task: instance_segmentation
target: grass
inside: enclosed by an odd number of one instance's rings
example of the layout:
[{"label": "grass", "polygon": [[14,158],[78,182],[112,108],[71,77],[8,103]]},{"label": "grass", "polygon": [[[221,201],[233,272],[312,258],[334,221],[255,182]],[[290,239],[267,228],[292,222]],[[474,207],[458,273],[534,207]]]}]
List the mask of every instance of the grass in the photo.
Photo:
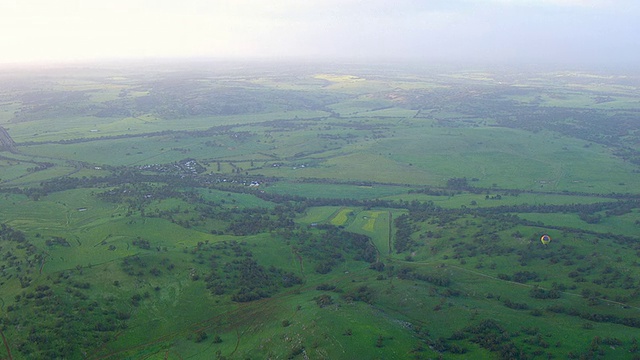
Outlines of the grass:
[{"label": "grass", "polygon": [[[325,157],[316,165],[304,168],[290,166],[260,170],[264,174],[289,178],[313,178],[370,181],[388,183],[441,186],[451,177],[479,178],[476,186],[489,188],[495,185],[501,188],[602,193],[611,192],[633,192],[638,191],[632,176],[633,166],[613,158],[608,150],[598,145],[588,145],[584,141],[542,132],[534,134],[520,130],[490,127],[453,129],[433,128],[417,123],[408,127],[396,130],[392,137],[380,139],[374,142],[362,140],[343,146],[340,152],[327,152]],[[310,142],[308,148],[319,148],[322,143]],[[288,147],[295,145],[289,141]]]},{"label": "grass", "polygon": [[382,209],[378,210],[367,210],[358,212],[354,220],[347,229],[350,231],[363,234],[371,237],[373,243],[381,256],[386,256],[389,252],[389,234],[393,233],[394,229],[388,228],[393,225],[392,220],[401,215],[405,211],[400,211],[396,209]]},{"label": "grass", "polygon": [[631,184],[629,165],[613,160],[608,152],[599,146],[584,148],[585,142],[566,138],[558,138],[547,133],[533,134],[518,130],[493,128],[447,130],[447,129],[425,130],[414,135],[406,134],[406,138],[386,140],[369,151],[387,155],[398,164],[412,164],[413,169],[406,170],[408,178],[415,172],[427,172],[423,184],[442,185],[447,178],[454,177],[479,178],[478,186],[490,187],[494,184],[504,188],[561,190],[595,192],[605,192],[612,188],[618,191],[636,191],[635,186]]},{"label": "grass", "polygon": [[[88,357],[127,358],[206,358],[213,351],[240,357],[290,353],[296,344],[302,344],[308,354],[337,358],[356,352],[363,356],[405,357],[417,344],[416,336],[403,325],[405,321],[428,327],[431,338],[450,337],[453,332],[484,319],[496,319],[510,331],[518,331],[523,327],[542,329],[545,339],[561,338],[559,348],[550,340],[554,352],[562,353],[587,346],[594,333],[622,339],[627,345],[630,340],[628,328],[598,322],[590,332],[580,331],[585,321],[578,318],[545,312],[539,317],[529,316],[527,311],[508,309],[501,303],[506,297],[515,302],[527,302],[531,308],[544,309],[550,301],[529,299],[528,292],[533,284],[518,285],[495,278],[500,272],[513,273],[519,266],[513,257],[486,257],[483,268],[473,268],[475,259],[464,265],[451,258],[444,258],[452,244],[448,237],[470,234],[474,224],[465,225],[464,219],[447,227],[439,242],[431,241],[429,245],[442,248],[435,256],[419,249],[413,261],[405,263],[385,256],[387,266],[415,266],[423,271],[444,273],[453,280],[452,289],[463,292],[463,296],[444,297],[434,292],[433,286],[415,281],[403,281],[383,276],[384,280],[375,280],[377,273],[367,269],[367,264],[351,262],[340,263],[327,277],[316,274],[305,258],[303,267],[282,240],[267,233],[242,238],[263,266],[276,266],[305,275],[306,283],[298,290],[287,291],[270,299],[248,304],[232,304],[210,295],[201,282],[188,280],[188,268],[197,267],[181,249],[193,248],[201,241],[219,242],[235,239],[228,236],[213,236],[186,229],[163,220],[120,216],[117,206],[96,201],[91,195],[91,189],[80,189],[49,195],[36,203],[20,195],[6,195],[3,216],[21,220],[29,212],[34,217],[49,217],[37,212],[55,208],[60,218],[52,222],[68,226],[67,237],[81,241],[71,242],[71,247],[54,247],[49,250],[44,272],[54,274],[81,266],[84,278],[95,284],[91,294],[109,293],[124,300],[136,292],[136,281],[118,271],[122,257],[138,254],[152,265],[166,256],[181,269],[173,273],[165,271],[161,277],[148,279],[141,291],[150,291],[150,296],[135,311],[126,334]],[[301,223],[329,221],[348,226],[348,230],[370,235],[378,248],[383,248],[388,234],[388,211],[384,209],[361,210],[352,208],[318,207],[309,209]],[[366,285],[374,289],[376,296],[375,306],[344,302],[337,293],[329,293],[340,306],[319,309],[313,298],[323,293],[314,289],[321,281],[335,284],[346,289]],[[547,287],[553,282],[566,282],[566,271],[540,264],[537,271],[546,279],[540,285]],[[167,246],[168,252],[140,250],[129,245],[137,235],[150,239],[153,245]],[[570,290],[556,303],[588,310],[577,290]],[[581,240],[566,240],[559,232],[548,231],[554,239],[546,251],[555,251],[562,245],[586,246]],[[475,358],[493,358],[487,351],[467,342],[461,342],[467,350],[466,356]],[[615,246],[588,244],[581,252],[588,254],[598,249],[605,256],[614,256]],[[528,243],[509,239],[512,229],[495,235],[500,243],[523,248]],[[527,337],[521,334],[514,341],[528,351],[535,351],[536,347],[523,342]],[[206,331],[210,338],[199,344],[193,341],[197,331]],[[10,213],[14,203],[31,207],[26,213]],[[622,356],[625,347],[604,350],[610,356]],[[5,296],[12,297],[21,291],[19,287],[5,287]],[[538,232],[538,228],[521,228],[525,238]],[[221,192],[203,193],[216,201]],[[224,339],[220,345],[212,343],[214,334]],[[377,348],[375,344],[379,335],[383,338],[383,348]],[[603,305],[595,310],[618,312]],[[487,268],[490,262],[498,264],[494,271]],[[432,350],[426,348],[420,353],[435,355]],[[283,319],[289,320],[292,324],[283,328]],[[503,299],[489,298],[490,294],[501,295]],[[34,224],[23,223],[23,227],[33,229]],[[112,251],[105,250],[109,244],[117,247]],[[120,281],[120,288],[113,287],[114,280]],[[51,233],[44,224],[40,231]],[[80,207],[87,207],[87,211],[76,211]],[[343,335],[348,328],[353,335]],[[161,290],[152,290],[158,284]]]},{"label": "grass", "polygon": [[[638,208],[619,216],[603,216],[598,224],[586,224],[577,213],[526,213],[514,215],[531,222],[463,210],[506,205],[541,205],[592,204],[617,200],[605,196],[611,192],[638,194],[637,166],[621,158],[615,146],[593,143],[548,130],[535,132],[499,127],[492,110],[461,106],[468,100],[475,105],[479,94],[494,102],[514,100],[528,106],[604,109],[622,113],[639,108],[631,88],[583,81],[569,86],[548,75],[518,80],[530,92],[505,95],[510,79],[508,74],[461,72],[449,77],[436,74],[400,75],[398,69],[383,74],[372,70],[337,69],[327,75],[300,74],[293,68],[285,75],[212,74],[202,81],[219,87],[200,88],[194,95],[231,89],[289,90],[295,105],[275,102],[258,114],[161,117],[154,112],[99,118],[80,109],[103,107],[123,90],[131,100],[151,94],[150,80],[127,72],[105,77],[69,73],[48,79],[53,89],[89,92],[86,98],[65,103],[68,114],[51,107],[23,122],[12,120],[17,110],[36,111],[21,103],[21,94],[0,92],[0,121],[17,142],[93,138],[88,142],[19,146],[19,153],[1,152],[0,223],[25,232],[28,244],[6,240],[0,244],[0,315],[14,358],[46,356],[42,353],[24,354],[16,349],[40,344],[28,333],[59,322],[57,309],[83,321],[69,321],[65,326],[87,337],[101,335],[99,345],[78,349],[75,358],[118,359],[303,358],[457,358],[490,359],[497,357],[468,338],[451,340],[452,335],[489,318],[496,321],[524,353],[567,358],[569,352],[584,353],[595,336],[617,338],[623,345],[598,347],[606,358],[630,358],[631,339],[636,328],[547,311],[551,304],[585,312],[637,319],[640,305],[636,292],[638,277],[635,243],[612,235],[638,236]],[[168,184],[175,190],[196,192],[203,199],[172,198],[136,203],[132,198],[119,203],[106,202],[94,195],[115,188],[113,184],[54,192],[34,200],[9,187],[27,187],[64,176],[80,178],[113,174],[110,165],[125,173],[145,164],[167,164],[193,157],[207,168],[207,179],[227,178],[228,192],[216,182],[183,188],[175,178]],[[248,257],[267,270],[277,268],[300,277],[304,283],[276,291],[267,298],[245,303],[232,302],[230,292],[215,295],[206,278],[229,279],[238,274],[224,272]],[[385,268],[371,269],[354,251],[318,253],[327,232],[314,224],[332,225],[370,237]],[[265,209],[258,215],[287,224],[292,218],[302,229],[276,228],[244,236],[222,235],[233,222],[245,220],[255,208]],[[364,208],[346,199],[428,202],[453,211],[409,213],[408,209]],[[408,192],[425,186],[444,187],[452,177],[466,177],[473,186],[489,189],[478,195],[465,192],[451,196],[435,196]],[[410,236],[415,243],[406,253],[389,252],[389,237],[398,238],[393,220],[411,213]],[[117,331],[94,331],[109,308],[131,315]],[[326,200],[343,206],[313,206],[313,200],[268,202],[253,195],[263,192]],[[537,299],[529,294],[536,285],[543,289],[562,288],[558,299]],[[173,129],[171,135],[99,140],[103,136],[141,134]],[[438,338],[467,349],[462,355],[435,349]],[[363,288],[371,293],[370,303],[348,299]],[[517,272],[536,272],[537,278],[520,283],[513,280]],[[400,272],[406,267],[429,277],[403,279]],[[211,134],[183,132],[224,125],[229,127]],[[178,208],[182,210],[164,218],[140,216]],[[617,139],[625,146],[636,147],[633,132]],[[321,294],[331,296],[333,304],[321,308],[316,301]],[[34,162],[53,162],[50,169],[33,172]],[[238,184],[266,177],[256,190]],[[50,286],[54,295],[32,295],[42,285]],[[501,188],[536,191],[511,197]],[[46,311],[41,304],[54,297],[57,311]],[[527,310],[505,307],[505,300],[529,306]],[[545,247],[537,239],[546,232],[554,239]],[[594,96],[610,95],[613,101],[596,104]],[[535,345],[534,327],[548,346]],[[329,273],[315,266],[322,261],[332,262]],[[69,244],[50,244],[54,236],[64,237]],[[319,284],[335,285],[337,290],[317,290]],[[149,249],[133,243],[142,239],[149,242]],[[446,285],[436,283],[430,276],[451,281]],[[85,290],[73,286],[84,282],[92,284]],[[136,294],[144,297],[136,305],[131,300]],[[36,92],[42,84],[27,82]],[[170,80],[183,85],[178,73]],[[195,342],[202,330],[208,338]],[[181,225],[187,219],[197,225]]]},{"label": "grass", "polygon": [[24,175],[28,173],[29,168],[33,167],[33,164],[25,163],[18,163],[11,161],[2,160],[0,163],[0,169],[2,172],[2,176],[0,179],[4,182],[9,182],[15,180]]},{"label": "grass", "polygon": [[376,185],[371,186],[359,185],[327,184],[320,184],[293,182],[283,182],[276,182],[271,184],[263,190],[274,193],[303,196],[311,198],[329,198],[352,199],[360,200],[367,199],[373,199],[386,197],[407,192],[405,188],[392,186]]},{"label": "grass", "polygon": [[[617,200],[591,196],[585,196],[554,194],[537,193],[533,194],[529,193],[523,193],[516,196],[512,195],[504,194],[497,190],[491,191],[489,189],[488,193],[480,194],[464,193],[451,196],[439,196],[416,193],[388,196],[383,199],[409,201],[415,200],[424,201],[432,201],[435,205],[447,208],[476,207],[490,207],[503,206],[522,205],[526,204],[533,205],[556,205],[579,204],[588,204],[612,201]],[[499,194],[502,197],[498,200],[494,197]],[[490,199],[485,198],[488,194]],[[471,204],[475,201],[475,205]]]},{"label": "grass", "polygon": [[382,211],[372,211],[374,212],[370,212],[366,215],[362,215],[364,220],[365,218],[366,222],[362,227],[361,226],[362,230],[369,232],[373,232],[375,225],[378,220],[379,215],[386,213]]},{"label": "grass", "polygon": [[[37,141],[56,141],[77,138],[97,138],[101,136],[109,136],[133,134],[141,134],[169,130],[183,130],[192,131],[205,130],[215,126],[234,125],[267,121],[275,119],[311,119],[329,115],[325,112],[314,110],[297,110],[293,111],[280,111],[268,112],[247,116],[243,115],[190,117],[186,119],[181,119],[180,126],[176,127],[176,123],[170,119],[164,119],[151,114],[145,114],[135,117],[101,117],[89,116],[81,117],[75,116],[50,118],[11,124],[11,135],[16,142]],[[90,130],[99,130],[94,133]]]},{"label": "grass", "polygon": [[635,223],[638,219],[638,212],[634,212],[620,216],[615,216],[605,217],[596,224],[590,224],[580,219],[577,214],[538,214],[534,213],[528,214],[518,214],[518,216],[531,221],[540,221],[546,225],[557,226],[565,226],[575,228],[579,228],[598,232],[620,234],[628,236],[636,236],[638,232],[638,224]]},{"label": "grass", "polygon": [[31,186],[40,184],[43,181],[58,177],[66,176],[75,172],[76,168],[68,165],[66,166],[64,165],[33,172],[28,171],[16,178],[10,179],[5,183],[8,185],[18,186],[27,185]]},{"label": "grass", "polygon": [[369,115],[369,112],[374,109],[383,107],[392,106],[394,102],[388,101],[382,101],[378,99],[372,99],[362,98],[350,101],[346,101],[332,107],[333,110],[338,113],[342,116],[352,116]]},{"label": "grass", "polygon": [[337,213],[340,209],[340,207],[334,206],[323,206],[321,207],[313,207],[307,210],[305,214],[297,220],[304,224],[321,223],[329,220],[333,214]]},{"label": "grass", "polygon": [[362,234],[371,237],[373,243],[380,254],[384,255],[388,254],[389,246],[390,222],[389,215],[394,219],[407,211],[394,209],[385,209],[365,210],[349,208],[335,207],[313,207],[308,209],[306,214],[297,220],[303,224],[319,224],[326,223],[337,226],[345,226],[348,231]]},{"label": "grass", "polygon": [[[151,137],[136,138],[134,142],[130,139],[99,140],[74,144],[54,144],[36,145],[20,148],[24,153],[35,155],[45,153],[52,157],[73,159],[103,165],[131,165],[162,164],[174,162],[187,158],[211,159],[243,156],[248,153],[252,153],[267,150],[266,146],[253,143],[235,143],[227,137],[219,137],[212,139],[195,138],[191,137],[155,136]],[[221,146],[213,147],[206,145],[207,141],[218,141]]]},{"label": "grass", "polygon": [[387,109],[375,110],[369,111],[365,113],[361,114],[368,117],[397,118],[410,118],[416,115],[417,111],[415,110],[392,107]]},{"label": "grass", "polygon": [[333,225],[338,226],[343,226],[348,222],[349,218],[353,216],[353,210],[348,208],[341,208],[332,216],[329,222]]},{"label": "grass", "polygon": [[250,194],[233,193],[210,189],[197,189],[196,191],[207,201],[212,201],[216,203],[222,203],[227,207],[254,208],[261,208],[270,209],[276,205],[271,202],[265,201]]}]

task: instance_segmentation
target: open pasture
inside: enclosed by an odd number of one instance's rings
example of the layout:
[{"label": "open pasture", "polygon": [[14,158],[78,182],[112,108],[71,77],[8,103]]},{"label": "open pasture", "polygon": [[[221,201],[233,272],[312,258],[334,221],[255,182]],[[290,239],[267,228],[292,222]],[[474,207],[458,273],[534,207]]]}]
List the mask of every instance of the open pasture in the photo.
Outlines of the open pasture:
[{"label": "open pasture", "polygon": [[198,192],[206,201],[212,201],[216,203],[222,203],[225,207],[244,208],[261,208],[270,209],[276,205],[271,202],[265,201],[250,194],[231,193],[213,189],[199,189]]},{"label": "open pasture", "polygon": [[266,150],[269,146],[248,142],[238,142],[233,140],[228,136],[217,136],[210,138],[168,135],[170,136],[161,136],[137,137],[130,139],[112,139],[98,140],[68,144],[53,144],[33,145],[21,148],[23,153],[35,155],[45,153],[52,157],[72,159],[94,164],[119,166],[130,165],[165,164],[189,158],[209,159],[244,156]]},{"label": "open pasture", "polygon": [[343,226],[347,225],[347,223],[354,215],[354,210],[349,208],[341,208],[337,211],[330,217],[329,222],[331,225],[338,226]]},{"label": "open pasture", "polygon": [[367,182],[372,181],[386,183],[405,184],[414,185],[440,183],[426,171],[415,168],[411,169],[409,164],[403,164],[390,159],[384,155],[367,152],[351,152],[330,158],[315,167],[311,167],[292,169],[288,168],[272,169],[265,169],[265,174],[296,179],[305,178],[334,179],[341,181]]},{"label": "open pasture", "polygon": [[[53,273],[78,267],[91,267],[96,265],[120,262],[124,258],[136,255],[162,257],[172,257],[168,252],[181,252],[186,248],[193,248],[199,242],[214,242],[229,240],[229,236],[217,236],[182,227],[162,219],[127,217],[120,217],[107,222],[96,224],[91,224],[74,231],[67,231],[66,238],[70,246],[51,246],[46,248],[48,256],[44,269]],[[132,243],[141,239],[147,241],[150,245],[149,249],[141,248]],[[47,232],[43,239],[49,237],[51,233]]]},{"label": "open pasture", "polygon": [[81,138],[98,138],[104,136],[115,136],[138,135],[163,131],[204,131],[214,127],[229,125],[239,126],[274,120],[313,119],[329,115],[326,112],[297,110],[246,115],[210,116],[193,117],[176,119],[166,119],[153,114],[143,114],[133,117],[71,117],[63,119],[56,119],[55,126],[50,122],[51,118],[11,124],[10,128],[12,136],[16,142],[34,142],[67,140]]},{"label": "open pasture", "polygon": [[0,170],[2,175],[0,177],[0,181],[5,182],[9,182],[13,180],[16,180],[22,176],[26,175],[29,172],[28,169],[34,167],[34,164],[27,163],[23,162],[19,162],[14,160],[8,160],[2,159],[0,162]]},{"label": "open pasture", "polygon": [[19,110],[20,106],[19,102],[8,101],[0,103],[0,123],[2,126],[9,127],[10,125],[10,120],[13,118],[15,111]]},{"label": "open pasture", "polygon": [[[265,354],[274,356],[306,353],[309,357],[328,358],[340,358],[355,351],[361,356],[374,356],[403,357],[414,346],[416,338],[392,317],[363,303],[345,303],[334,293],[329,293],[336,303],[324,308],[319,307],[313,299],[324,293],[313,289],[314,281],[297,292],[291,292],[235,308],[227,308],[211,304],[200,317],[200,322],[185,326],[183,321],[194,315],[188,309],[184,317],[171,324],[165,324],[163,315],[150,320],[159,326],[155,331],[145,334],[140,332],[138,337],[120,339],[101,351],[100,355],[108,359],[144,357],[153,358],[189,357],[195,359],[207,359],[211,352],[234,358],[259,357]],[[192,310],[209,302],[199,295],[193,285],[186,284],[179,307],[189,306]],[[336,277],[335,285],[349,286],[347,279],[361,279],[360,275],[342,278]],[[194,339],[199,331],[210,335],[204,341],[195,343]],[[376,342],[382,335],[384,347],[375,347]],[[376,326],[372,326],[368,319],[376,318],[380,320]],[[213,342],[214,335],[218,335],[223,342]],[[159,334],[168,332],[169,336],[160,337]]]},{"label": "open pasture", "polygon": [[65,164],[63,165],[59,165],[41,170],[35,171],[31,171],[34,167],[27,168],[27,171],[15,178],[9,178],[5,185],[14,186],[36,186],[42,182],[53,178],[67,176],[72,174],[78,169],[70,164]]},{"label": "open pasture", "polygon": [[37,184],[44,180],[61,176],[73,173],[77,171],[77,167],[63,159],[55,159],[45,155],[31,156],[23,154],[14,153],[0,156],[0,183],[5,183],[5,186],[12,186],[28,184]]},{"label": "open pasture", "polygon": [[604,147],[550,133],[531,133],[519,130],[496,128],[472,128],[454,129],[425,127],[417,124],[406,129],[394,131],[393,137],[370,142],[362,142],[344,146],[342,151],[329,154],[314,165],[303,168],[304,158],[297,160],[298,166],[289,166],[261,169],[262,174],[291,178],[313,178],[370,181],[402,184],[444,186],[449,178],[460,177],[479,180],[473,186],[488,188],[494,187],[546,191],[596,192],[600,193],[637,191],[632,165],[617,159]]},{"label": "open pasture", "polygon": [[[373,232],[375,228],[376,222],[377,224],[379,219],[380,220],[384,222],[384,217],[380,218],[381,214],[382,215],[386,213],[383,211],[370,211],[362,216],[362,220],[366,220],[365,224],[361,226],[361,229],[368,232]],[[388,212],[387,215],[387,222],[389,221],[388,216]]]},{"label": "open pasture", "polygon": [[463,129],[434,129],[426,128],[421,131],[406,132],[396,138],[381,141],[366,152],[387,155],[388,160],[400,164],[410,165],[410,169],[404,171],[403,176],[409,177],[412,173],[425,172],[431,176],[425,176],[425,184],[442,185],[448,178],[457,177],[478,178],[477,186],[490,188],[495,184],[502,188],[532,189],[557,191],[562,190],[606,193],[608,189],[616,189],[616,192],[637,192],[636,184],[632,180],[632,166],[614,158],[605,148],[598,146],[588,146],[584,141],[561,137],[548,133],[533,134],[518,130],[495,128]]},{"label": "open pasture", "polygon": [[323,223],[329,220],[333,214],[340,210],[341,207],[337,206],[320,206],[318,207],[314,207],[307,209],[304,215],[300,217],[297,221],[303,224],[309,225],[315,223]]},{"label": "open pasture", "polygon": [[339,114],[342,117],[346,117],[368,115],[369,112],[391,107],[395,104],[390,100],[367,97],[363,97],[354,100],[342,102],[331,106],[332,110]]},{"label": "open pasture", "polygon": [[[84,198],[89,201],[83,201],[83,195],[78,196],[74,190],[62,195],[57,193],[50,198],[44,198],[39,201],[34,201],[22,195],[15,195],[5,196],[0,205],[0,212],[3,222],[33,235],[40,233],[51,235],[62,235],[76,226],[78,221],[83,221],[92,217],[99,221],[110,216],[116,208],[110,210],[97,205],[94,209],[93,205],[100,204],[93,198]],[[92,208],[92,212],[79,212],[81,208]],[[87,195],[88,191],[78,191]],[[68,200],[65,195],[70,195]],[[62,197],[65,201],[59,201]]]},{"label": "open pasture", "polygon": [[535,104],[539,106],[575,108],[589,108],[606,110],[609,109],[620,109],[631,110],[636,109],[639,105],[638,100],[633,95],[628,93],[632,89],[625,89],[621,92],[620,89],[611,89],[611,92],[601,92],[597,95],[591,93],[579,92],[567,92],[547,93],[543,95],[533,91],[528,95],[515,96],[507,96],[504,98],[516,100],[524,104]]},{"label": "open pasture", "polygon": [[419,111],[412,109],[406,109],[401,107],[395,106],[391,106],[383,108],[375,108],[371,110],[367,111],[362,111],[353,115],[354,118],[362,117],[360,118],[375,118],[391,122],[396,122],[401,121],[408,118],[413,118]]},{"label": "open pasture", "polygon": [[619,234],[629,236],[637,236],[640,226],[637,222],[639,215],[636,211],[630,213],[618,216],[605,216],[604,213],[599,215],[604,216],[596,223],[590,224],[581,219],[578,214],[538,214],[534,213],[522,214],[517,215],[531,221],[540,221],[546,225],[570,227],[605,233]]},{"label": "open pasture", "polygon": [[[406,188],[394,186],[378,185],[358,185],[336,184],[310,183],[281,181],[271,184],[263,190],[265,191],[280,194],[303,196],[311,198],[329,198],[352,199],[360,200],[381,198],[398,194],[406,193]],[[305,168],[300,171],[305,171]]]},{"label": "open pasture", "polygon": [[[590,196],[566,195],[555,193],[554,194],[541,192],[531,193],[510,194],[498,189],[489,189],[480,194],[466,193],[461,193],[453,195],[430,195],[418,193],[409,193],[398,195],[393,195],[384,197],[385,200],[395,200],[410,201],[414,200],[423,201],[431,201],[437,206],[452,209],[466,207],[488,207],[522,205],[557,205],[580,204],[587,204],[616,201],[615,199],[602,197]],[[499,199],[496,195],[500,195]]]},{"label": "open pasture", "polygon": [[370,237],[372,242],[375,246],[381,257],[387,256],[390,251],[391,243],[390,234],[394,232],[393,223],[393,219],[405,212],[394,209],[376,209],[374,210],[364,210],[357,213],[354,220],[347,229],[353,232],[363,234]]}]

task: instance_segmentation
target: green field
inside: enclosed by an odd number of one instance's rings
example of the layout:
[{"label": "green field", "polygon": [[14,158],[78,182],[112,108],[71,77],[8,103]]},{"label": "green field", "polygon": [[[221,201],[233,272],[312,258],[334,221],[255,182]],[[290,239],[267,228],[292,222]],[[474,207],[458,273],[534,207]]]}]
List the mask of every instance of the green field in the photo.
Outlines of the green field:
[{"label": "green field", "polygon": [[268,186],[265,191],[272,193],[304,196],[307,197],[353,199],[363,200],[364,199],[373,199],[406,193],[407,189],[403,187],[395,186],[373,185],[375,186],[367,185],[326,184],[319,184],[292,182],[277,182]]},{"label": "green field", "polygon": [[340,211],[341,207],[324,206],[322,207],[315,207],[308,209],[304,215],[298,220],[300,223],[307,224],[326,222],[336,213]]},{"label": "green field", "polygon": [[[640,133],[637,129],[640,79],[630,75],[623,80],[603,74],[471,70],[413,69],[348,65],[298,68],[274,64],[239,69],[226,63],[214,68],[193,64],[193,68],[171,69],[57,69],[38,75],[17,74],[21,87],[12,86],[13,77],[0,77],[0,125],[8,135],[0,138],[0,359],[637,359],[640,324],[640,181]],[[553,239],[546,246],[539,241],[544,233]]]},{"label": "green field", "polygon": [[349,221],[349,217],[353,216],[353,210],[348,208],[341,208],[334,214],[332,216],[329,222],[333,225],[336,226],[344,226]]}]

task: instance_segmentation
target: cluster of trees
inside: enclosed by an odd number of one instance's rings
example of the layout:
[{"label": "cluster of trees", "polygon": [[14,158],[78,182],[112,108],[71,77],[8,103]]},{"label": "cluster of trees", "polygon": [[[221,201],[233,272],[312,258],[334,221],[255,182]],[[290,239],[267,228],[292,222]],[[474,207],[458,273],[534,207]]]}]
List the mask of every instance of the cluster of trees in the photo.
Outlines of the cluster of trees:
[{"label": "cluster of trees", "polygon": [[68,247],[71,245],[70,244],[65,238],[57,236],[53,236],[51,239],[47,239],[45,242],[45,245],[50,246],[60,245],[61,246]]},{"label": "cluster of trees", "polygon": [[0,277],[9,280],[14,278],[18,280],[22,288],[26,288],[30,286],[32,281],[32,274],[36,272],[37,268],[41,266],[45,259],[45,254],[30,241],[23,232],[16,230],[5,224],[0,224]]},{"label": "cluster of trees", "polygon": [[347,256],[357,261],[363,261],[368,263],[372,263],[376,262],[378,255],[377,250],[369,237],[361,234],[352,233],[331,225],[318,225],[315,229],[311,231],[305,228],[287,229],[278,232],[292,247],[293,252],[298,254],[313,264],[316,272],[321,274],[325,274],[330,272],[334,266],[345,261]]},{"label": "cluster of trees", "polygon": [[[430,247],[432,255],[438,252],[453,252],[453,258],[460,259],[460,264],[466,264],[470,258],[476,258],[476,268],[484,268],[483,255],[488,257],[507,256],[514,257],[524,269],[496,275],[500,279],[522,283],[547,281],[550,275],[542,276],[537,266],[552,267],[558,270],[554,273],[572,280],[575,284],[567,285],[555,282],[550,290],[535,285],[529,292],[529,296],[534,299],[552,300],[561,298],[564,291],[582,288],[584,292],[598,284],[601,292],[584,295],[588,305],[597,305],[610,296],[605,288],[617,288],[613,300],[624,303],[640,296],[637,288],[640,281],[624,267],[623,257],[617,257],[617,264],[603,261],[604,256],[597,251],[590,253],[583,247],[577,247],[563,243],[561,239],[578,239],[583,243],[614,242],[618,244],[620,251],[640,252],[637,238],[607,233],[596,233],[580,229],[562,228],[560,240],[552,244],[552,250],[540,244],[539,235],[531,235],[525,244],[515,245],[528,239],[518,231],[512,231],[510,241],[505,241],[505,233],[511,229],[523,226],[545,226],[525,221],[503,210],[518,208],[513,206],[484,209],[443,209],[428,207],[421,208],[412,206],[408,214],[396,220],[396,248],[409,238],[414,242],[405,251],[420,251],[420,247],[432,244],[431,240],[442,237],[441,232],[459,235],[449,237],[447,242],[440,240]],[[624,212],[637,208],[637,199],[631,199],[607,203],[549,206],[558,211],[597,211]],[[592,318],[629,326],[636,326],[637,318],[604,317],[588,312],[571,314],[587,319]],[[532,309],[526,302],[515,302],[503,298],[503,306],[520,310]],[[400,269],[397,276],[402,279],[417,279],[411,269]],[[542,312],[538,309],[533,309],[531,315],[541,316]],[[496,270],[496,263],[491,263],[490,270]],[[537,206],[525,206],[537,211]],[[566,313],[564,308],[555,310]],[[446,259],[451,256],[447,254],[442,257]],[[592,284],[580,285],[586,281]]]},{"label": "cluster of trees", "polygon": [[149,240],[144,239],[139,236],[132,240],[132,245],[145,250],[150,250],[151,248],[151,244],[149,241]]},{"label": "cluster of trees", "polygon": [[621,317],[611,314],[607,314],[595,313],[583,311],[573,308],[566,307],[558,304],[547,306],[546,310],[555,313],[560,313],[581,318],[587,320],[595,322],[613,323],[635,328],[640,328],[640,317]]},{"label": "cluster of trees", "polygon": [[538,299],[556,299],[560,298],[562,293],[559,289],[554,288],[549,290],[543,289],[539,287],[536,286],[530,290],[529,295],[530,297]]},{"label": "cluster of trees", "polygon": [[[406,96],[413,108],[430,108],[439,109],[445,107],[462,114],[459,121],[439,122],[440,126],[460,127],[475,126],[474,121],[465,121],[464,116],[474,119],[481,118],[494,118],[499,126],[514,128],[535,132],[546,130],[558,132],[568,136],[623,149],[627,143],[633,143],[637,138],[634,132],[636,128],[636,111],[619,109],[615,111],[604,109],[593,109],[547,106],[539,106],[540,98],[529,103],[516,102],[509,98],[513,95],[520,95],[531,96],[532,94],[524,94],[525,90],[503,89],[495,89],[491,91],[482,89],[482,97],[454,91],[441,90],[431,94],[422,94],[419,90],[411,91],[412,95]],[[598,94],[595,98],[595,104],[612,98]],[[461,97],[466,100],[460,102]]]},{"label": "cluster of trees", "polygon": [[184,250],[193,256],[193,261],[198,264],[206,265],[205,275],[201,277],[195,267],[190,269],[190,278],[195,281],[203,280],[206,284],[206,288],[210,290],[211,294],[216,296],[229,295],[232,300],[238,302],[247,302],[269,297],[280,290],[304,283],[303,279],[294,273],[273,266],[265,267],[258,262],[245,244],[234,241],[211,244],[203,241],[190,251]]},{"label": "cluster of trees", "polygon": [[[636,127],[635,122],[637,115],[633,112],[618,111],[614,112],[604,110],[588,109],[590,110],[553,107],[540,107],[520,109],[517,107],[503,110],[499,113],[493,115],[501,126],[516,128],[532,131],[551,130],[573,137],[601,144],[617,149],[616,154],[634,163],[640,162],[640,153],[627,145],[627,141],[631,140],[630,145],[633,140]],[[580,121],[570,121],[573,119],[580,119]],[[519,114],[514,117],[514,111]]]},{"label": "cluster of trees", "polygon": [[343,299],[349,302],[355,301],[359,301],[371,304],[374,302],[375,293],[372,288],[365,285],[356,288],[345,293],[342,296]]},{"label": "cluster of trees", "polygon": [[395,218],[394,223],[396,230],[394,241],[394,247],[397,253],[401,253],[409,250],[416,245],[414,241],[411,236],[416,230],[414,226],[410,221],[408,214],[403,214]]},{"label": "cluster of trees", "polygon": [[[265,268],[253,259],[248,257],[240,260],[235,260],[225,264],[222,270],[225,280],[223,286],[226,292],[231,290],[231,300],[238,302],[247,302],[269,297],[282,288],[290,287],[298,284],[302,284],[302,279],[293,273],[284,271],[274,267]],[[214,286],[217,296],[221,285],[220,283],[221,277],[206,276],[207,287]]]},{"label": "cluster of trees", "polygon": [[9,327],[14,334],[11,344],[12,350],[19,352],[21,357],[45,359],[84,358],[88,352],[115,338],[116,333],[127,328],[130,315],[126,305],[106,299],[104,295],[92,296],[91,284],[77,280],[78,270],[60,272],[57,276],[46,283],[40,284],[15,296],[13,303],[6,308],[6,312],[0,319],[0,325],[6,332]]},{"label": "cluster of trees", "polygon": [[451,285],[451,279],[443,274],[441,273],[422,273],[417,271],[413,268],[409,267],[403,267],[398,270],[397,275],[398,279],[409,280],[417,280],[426,282],[434,285],[443,287],[447,287]]},{"label": "cluster of trees", "polygon": [[2,223],[4,224],[0,224],[0,239],[5,241],[9,241],[19,243],[23,243],[26,241],[26,237],[24,233],[18,230],[16,230],[6,224]]},{"label": "cluster of trees", "polygon": [[490,319],[486,319],[475,325],[469,326],[462,330],[460,335],[464,338],[468,338],[472,342],[492,352],[496,353],[499,359],[521,359],[526,360],[532,357],[515,344],[511,339],[511,334],[494,320]]},{"label": "cluster of trees", "polygon": [[227,227],[226,232],[230,233],[237,236],[241,236],[273,231],[284,229],[290,229],[294,227],[294,223],[291,217],[285,215],[279,216],[271,216],[269,212],[266,209],[256,208],[254,209],[245,209],[239,210],[233,209],[229,211],[230,214],[235,215]]}]

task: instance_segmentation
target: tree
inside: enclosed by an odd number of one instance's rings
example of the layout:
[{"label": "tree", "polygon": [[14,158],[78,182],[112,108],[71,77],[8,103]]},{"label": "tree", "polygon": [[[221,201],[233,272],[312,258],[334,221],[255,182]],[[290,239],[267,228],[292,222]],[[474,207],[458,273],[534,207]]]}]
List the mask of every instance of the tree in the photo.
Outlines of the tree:
[{"label": "tree", "polygon": [[199,343],[207,339],[208,337],[207,333],[203,331],[199,331],[196,333],[195,342],[198,343]]}]

